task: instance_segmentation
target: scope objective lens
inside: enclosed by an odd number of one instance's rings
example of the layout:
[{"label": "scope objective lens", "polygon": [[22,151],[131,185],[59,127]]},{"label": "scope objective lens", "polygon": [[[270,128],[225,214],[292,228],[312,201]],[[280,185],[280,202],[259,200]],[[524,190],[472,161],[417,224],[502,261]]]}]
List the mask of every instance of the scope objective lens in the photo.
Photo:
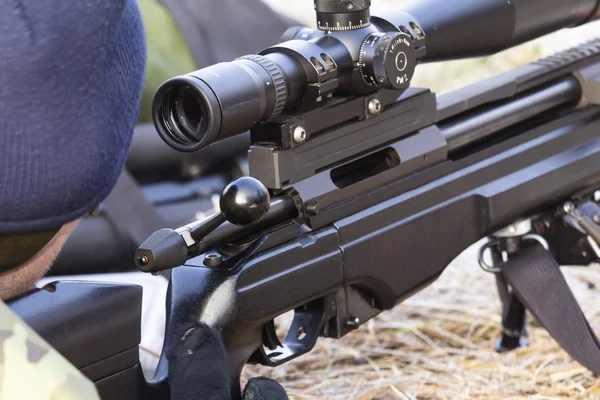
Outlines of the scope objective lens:
[{"label": "scope objective lens", "polygon": [[175,88],[168,93],[166,102],[168,107],[165,111],[168,118],[167,123],[174,138],[183,143],[192,144],[197,141],[201,141],[206,134],[208,127],[208,112],[206,104],[201,97],[199,97],[192,86],[184,84],[180,87]]},{"label": "scope objective lens", "polygon": [[222,63],[181,76],[170,79],[159,88],[155,96],[153,106],[153,119],[158,133],[167,144],[177,150],[185,152],[197,151],[213,143],[244,132],[259,124],[279,116],[290,100],[287,77],[291,74],[296,81],[304,82],[304,79],[298,79],[299,74],[304,75],[301,65],[291,60],[283,60],[281,55],[272,56],[284,66],[283,68],[267,56],[249,55],[228,63]]},{"label": "scope objective lens", "polygon": [[205,118],[204,117],[207,113],[204,103],[195,93],[191,87],[186,85],[180,89],[175,100],[175,110],[177,118],[184,129],[189,132],[197,139],[201,139],[206,128],[206,123],[203,123]]}]

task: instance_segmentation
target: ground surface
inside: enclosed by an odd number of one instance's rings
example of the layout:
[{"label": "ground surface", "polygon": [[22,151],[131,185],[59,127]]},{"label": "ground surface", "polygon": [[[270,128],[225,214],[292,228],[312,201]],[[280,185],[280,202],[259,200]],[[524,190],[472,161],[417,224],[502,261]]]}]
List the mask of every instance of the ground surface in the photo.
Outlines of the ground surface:
[{"label": "ground surface", "polygon": [[[499,337],[500,311],[492,275],[483,272],[476,265],[472,248],[460,256],[434,284],[392,311],[387,312],[339,341],[320,339],[313,352],[279,368],[247,367],[245,377],[264,374],[275,378],[284,385],[293,399],[558,399],[600,399],[600,380],[571,360],[542,329],[535,325],[530,328],[530,346],[510,354],[499,355],[493,349],[493,343]],[[444,92],[536,59],[600,35],[600,24],[581,29],[565,31],[489,58],[425,66],[420,68],[416,84]],[[568,280],[596,332],[600,331],[600,267],[594,265],[589,269],[566,269]],[[312,0],[267,0],[276,8],[312,25]],[[403,1],[379,0],[399,4]]]},{"label": "ground surface", "polygon": [[[461,255],[432,286],[340,340],[320,339],[315,349],[310,353],[290,363],[274,369],[254,366],[246,368],[246,377],[261,374],[273,377],[283,384],[293,399],[512,399],[600,399],[600,380],[570,359],[540,327],[532,322],[529,334],[530,346],[509,354],[497,354],[492,347],[500,332],[500,310],[493,277],[479,269],[474,262],[474,248]],[[595,331],[600,331],[600,269],[597,265],[585,269],[565,269],[567,278]]]}]

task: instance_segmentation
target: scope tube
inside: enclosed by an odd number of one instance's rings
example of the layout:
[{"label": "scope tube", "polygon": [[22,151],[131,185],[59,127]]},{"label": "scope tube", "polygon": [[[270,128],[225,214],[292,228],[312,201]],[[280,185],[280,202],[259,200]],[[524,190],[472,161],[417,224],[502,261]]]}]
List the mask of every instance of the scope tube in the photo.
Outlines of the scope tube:
[{"label": "scope tube", "polygon": [[[600,0],[420,0],[414,0],[401,9],[416,18],[427,36],[427,54],[423,61],[436,61],[488,55],[564,28],[580,25],[599,18]],[[388,19],[394,12],[387,13],[383,11],[376,14]]]},{"label": "scope tube", "polygon": [[178,151],[191,152],[204,148],[211,144],[246,131],[250,127],[278,116],[284,109],[296,103],[306,89],[306,74],[301,64],[292,57],[279,53],[264,55],[248,55],[231,62],[220,63],[191,73],[170,79],[160,86],[154,98],[153,107],[153,121],[158,133],[165,142]]},{"label": "scope tube", "polygon": [[575,77],[567,77],[542,88],[537,88],[513,98],[504,101],[500,104],[487,105],[475,110],[467,115],[440,122],[439,126],[449,146],[449,151],[453,153],[488,137],[504,129],[561,106],[577,105],[582,95],[582,88]]}]

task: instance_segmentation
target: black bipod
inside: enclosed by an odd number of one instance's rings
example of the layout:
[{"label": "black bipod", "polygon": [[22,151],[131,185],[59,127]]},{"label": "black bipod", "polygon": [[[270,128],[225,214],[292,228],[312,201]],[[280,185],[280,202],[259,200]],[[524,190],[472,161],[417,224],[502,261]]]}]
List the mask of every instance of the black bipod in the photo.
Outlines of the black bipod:
[{"label": "black bipod", "polygon": [[[526,219],[517,222],[496,233],[480,248],[478,256],[479,264],[483,270],[495,274],[496,284],[503,309],[502,314],[502,335],[495,345],[495,350],[500,353],[511,351],[528,345],[525,313],[526,309],[524,305],[514,293],[502,271],[502,265],[517,254],[524,247],[534,241],[548,249],[548,245],[545,239],[538,235],[532,233],[532,220]],[[485,261],[484,255],[489,249],[491,265]]]}]

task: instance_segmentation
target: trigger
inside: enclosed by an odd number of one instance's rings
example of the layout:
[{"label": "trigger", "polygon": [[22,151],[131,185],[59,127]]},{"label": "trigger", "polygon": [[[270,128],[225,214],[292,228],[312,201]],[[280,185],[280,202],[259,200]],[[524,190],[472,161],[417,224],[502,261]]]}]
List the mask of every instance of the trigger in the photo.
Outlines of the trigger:
[{"label": "trigger", "polygon": [[282,346],[282,345],[276,333],[275,325],[273,319],[263,326],[263,345],[270,350],[274,350]]}]

